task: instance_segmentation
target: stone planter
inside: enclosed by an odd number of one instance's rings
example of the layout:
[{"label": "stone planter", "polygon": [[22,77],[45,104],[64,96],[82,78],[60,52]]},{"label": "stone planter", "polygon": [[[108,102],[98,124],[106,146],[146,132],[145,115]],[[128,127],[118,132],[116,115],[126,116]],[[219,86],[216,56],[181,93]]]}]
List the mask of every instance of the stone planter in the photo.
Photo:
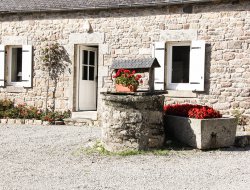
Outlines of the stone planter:
[{"label": "stone planter", "polygon": [[166,130],[182,143],[186,144],[199,149],[211,149],[215,148],[228,147],[234,144],[236,132],[237,122],[235,118],[225,118],[203,119],[198,119],[175,116],[171,116],[169,115],[165,117],[165,124]]},{"label": "stone planter", "polygon": [[102,140],[106,149],[110,151],[138,150],[146,150],[154,148],[158,148],[162,147],[165,139],[165,136],[163,124],[163,110],[164,96],[145,94],[136,93],[132,95],[122,95],[113,93],[115,94],[104,94],[101,118],[102,136]]}]

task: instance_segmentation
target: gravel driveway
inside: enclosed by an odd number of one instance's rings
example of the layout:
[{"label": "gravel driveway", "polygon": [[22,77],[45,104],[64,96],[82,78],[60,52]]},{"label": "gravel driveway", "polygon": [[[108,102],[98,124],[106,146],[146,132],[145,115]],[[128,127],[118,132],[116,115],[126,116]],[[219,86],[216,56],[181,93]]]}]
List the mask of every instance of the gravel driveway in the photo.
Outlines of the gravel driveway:
[{"label": "gravel driveway", "polygon": [[195,150],[173,151],[167,156],[141,155],[124,157],[116,156],[103,156],[79,154],[79,155],[74,154],[80,147],[84,146],[91,141],[93,142],[100,138],[101,132],[99,128],[90,128],[71,126],[2,126],[0,128],[0,189],[39,189],[43,190],[50,189],[86,189],[90,190],[95,189],[113,189],[117,190],[124,189],[138,190],[171,189],[250,189],[250,148],[242,149],[225,149],[218,151],[208,151],[204,152]]}]

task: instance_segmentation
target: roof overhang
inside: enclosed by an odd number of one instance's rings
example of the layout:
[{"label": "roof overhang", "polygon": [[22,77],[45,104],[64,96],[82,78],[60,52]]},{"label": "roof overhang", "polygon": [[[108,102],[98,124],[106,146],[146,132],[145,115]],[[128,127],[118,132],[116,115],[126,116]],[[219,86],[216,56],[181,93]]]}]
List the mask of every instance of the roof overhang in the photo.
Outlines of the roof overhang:
[{"label": "roof overhang", "polygon": [[114,60],[111,66],[111,69],[148,69],[158,67],[160,67],[160,65],[156,58],[145,58],[143,59],[138,59],[120,60]]},{"label": "roof overhang", "polygon": [[[47,7],[39,7],[39,4],[34,7],[29,6],[29,5],[21,7],[20,6],[16,7],[13,7],[8,10],[6,8],[1,10],[1,5],[0,8],[0,14],[9,13],[22,13],[43,12],[52,12],[71,11],[92,10],[116,9],[126,8],[130,8],[151,7],[158,7],[172,5],[188,4],[207,3],[212,3],[229,1],[231,0],[155,0],[150,2],[146,2],[141,3],[141,2],[136,3],[136,2],[118,3],[100,3],[93,5],[92,4],[88,5],[78,5],[80,4],[74,5],[73,0],[71,4],[70,4],[66,6],[56,7],[52,3],[51,5],[47,5]],[[2,2],[1,1],[0,6]]]}]

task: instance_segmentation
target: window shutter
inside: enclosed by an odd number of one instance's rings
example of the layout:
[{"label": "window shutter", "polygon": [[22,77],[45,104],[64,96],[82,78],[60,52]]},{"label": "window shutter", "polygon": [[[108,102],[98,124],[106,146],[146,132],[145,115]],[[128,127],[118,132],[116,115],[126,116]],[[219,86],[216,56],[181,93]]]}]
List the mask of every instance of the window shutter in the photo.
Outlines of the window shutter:
[{"label": "window shutter", "polygon": [[6,86],[5,85],[5,80],[4,82],[5,78],[5,47],[4,45],[0,45],[0,87]]},{"label": "window shutter", "polygon": [[23,86],[26,87],[32,87],[32,46],[30,45],[23,45],[22,48],[22,78]]},{"label": "window shutter", "polygon": [[153,45],[153,57],[157,58],[158,61],[161,67],[157,68],[155,68],[155,70],[154,77],[155,75],[154,84],[154,89],[157,90],[164,90],[164,84],[165,84],[164,80],[165,76],[164,78],[165,59],[165,42],[155,42]]},{"label": "window shutter", "polygon": [[192,41],[191,45],[190,56],[190,83],[192,86],[192,90],[197,91],[204,91],[204,82],[205,64],[205,41],[201,40],[197,41]]}]

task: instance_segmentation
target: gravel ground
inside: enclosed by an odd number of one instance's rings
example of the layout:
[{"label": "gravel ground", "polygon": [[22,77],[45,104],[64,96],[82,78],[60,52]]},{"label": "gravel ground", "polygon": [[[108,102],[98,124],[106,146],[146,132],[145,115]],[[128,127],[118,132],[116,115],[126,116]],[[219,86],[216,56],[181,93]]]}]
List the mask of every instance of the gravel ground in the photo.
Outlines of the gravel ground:
[{"label": "gravel ground", "polygon": [[89,189],[87,190],[97,189],[131,190],[178,189],[250,189],[250,147],[244,149],[234,148],[211,151],[199,151],[195,150],[175,151],[171,151],[169,155],[165,156],[141,155],[124,157],[118,156],[103,156],[79,154],[75,154],[79,149],[90,142],[94,142],[100,137],[101,133],[99,128],[90,128],[70,126],[2,126],[0,128],[0,189],[39,189],[43,190],[50,189]]}]

